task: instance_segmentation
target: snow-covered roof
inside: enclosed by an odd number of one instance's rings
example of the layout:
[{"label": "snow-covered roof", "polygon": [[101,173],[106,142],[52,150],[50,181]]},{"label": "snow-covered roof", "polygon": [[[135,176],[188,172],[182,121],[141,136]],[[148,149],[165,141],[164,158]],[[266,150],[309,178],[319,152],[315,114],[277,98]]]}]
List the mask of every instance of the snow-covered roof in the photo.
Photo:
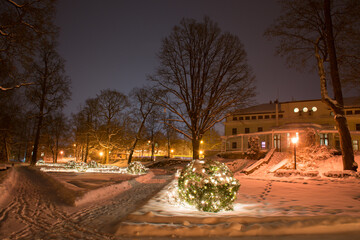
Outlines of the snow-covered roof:
[{"label": "snow-covered roof", "polygon": [[[261,104],[242,109],[239,109],[233,112],[234,115],[239,114],[247,114],[268,113],[275,113],[276,109],[276,102],[271,102],[269,103]],[[360,107],[360,97],[346,97],[348,98],[344,98],[344,102],[345,108],[358,107]],[[292,101],[283,102],[279,102],[278,107],[279,107],[278,111],[281,112],[281,104],[299,102],[320,101],[322,100],[320,99],[314,99],[312,100]]]},{"label": "snow-covered roof", "polygon": [[[264,113],[275,113],[276,108],[276,104],[274,103],[269,103],[267,104],[263,104],[257,105],[243,109],[240,109],[234,112],[234,114],[247,114]],[[280,104],[279,106],[279,112],[280,110]]]}]

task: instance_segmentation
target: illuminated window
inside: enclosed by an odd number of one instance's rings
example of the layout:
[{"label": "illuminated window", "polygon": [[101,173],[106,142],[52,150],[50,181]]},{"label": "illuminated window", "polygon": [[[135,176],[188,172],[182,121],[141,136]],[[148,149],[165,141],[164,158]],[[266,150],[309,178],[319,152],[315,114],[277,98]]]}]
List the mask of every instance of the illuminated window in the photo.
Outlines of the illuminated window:
[{"label": "illuminated window", "polygon": [[320,134],[320,145],[323,145],[328,146],[329,143],[328,134]]},{"label": "illuminated window", "polygon": [[299,112],[299,108],[294,108],[294,112],[296,113]]},{"label": "illuminated window", "polygon": [[354,151],[358,151],[359,149],[359,141],[357,140],[353,140],[353,149]]},{"label": "illuminated window", "polygon": [[266,149],[266,142],[264,141],[261,142],[261,147],[262,149]]},{"label": "illuminated window", "polygon": [[291,144],[291,138],[290,133],[287,133],[287,148],[289,148]]},{"label": "illuminated window", "polygon": [[280,149],[281,147],[281,143],[280,134],[275,134],[274,137],[274,148],[276,149]]}]

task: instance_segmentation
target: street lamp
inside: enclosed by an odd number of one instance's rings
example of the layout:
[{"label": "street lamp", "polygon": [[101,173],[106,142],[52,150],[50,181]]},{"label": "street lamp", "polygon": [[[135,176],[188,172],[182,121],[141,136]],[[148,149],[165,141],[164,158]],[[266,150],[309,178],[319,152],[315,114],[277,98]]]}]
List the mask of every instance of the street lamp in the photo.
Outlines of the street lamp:
[{"label": "street lamp", "polygon": [[74,148],[74,152],[75,162],[77,160],[76,157],[76,144],[73,144]]},{"label": "street lamp", "polygon": [[295,138],[294,136],[291,140],[294,145],[294,169],[296,169],[296,145],[299,139],[297,136]]},{"label": "street lamp", "polygon": [[62,161],[63,159],[63,157],[64,151],[61,150],[60,153]]}]

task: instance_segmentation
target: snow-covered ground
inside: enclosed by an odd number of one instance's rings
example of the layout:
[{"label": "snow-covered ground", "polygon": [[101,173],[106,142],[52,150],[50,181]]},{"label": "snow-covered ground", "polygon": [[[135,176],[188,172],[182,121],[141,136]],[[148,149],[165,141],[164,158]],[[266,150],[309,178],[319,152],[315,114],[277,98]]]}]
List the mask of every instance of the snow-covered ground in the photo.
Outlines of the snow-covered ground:
[{"label": "snow-covered ground", "polygon": [[[171,169],[164,164],[145,175],[134,175],[107,173],[44,173],[35,168],[20,166],[14,167],[5,174],[0,174],[0,233],[0,239],[135,239],[167,239],[171,237],[179,237],[187,239],[202,239],[211,236],[215,239],[223,239],[241,235],[242,239],[360,239],[360,179],[355,177],[341,178],[329,178],[322,175],[313,178],[300,176],[278,177],[267,173],[270,166],[262,167],[251,175],[240,174],[239,166],[246,167],[250,164],[243,160],[230,162],[238,171],[235,175],[241,185],[233,211],[216,213],[204,213],[187,206],[180,206],[169,198],[169,189],[174,187],[174,170],[178,166],[171,165]],[[326,170],[340,171],[341,167],[340,156],[323,163]],[[277,157],[271,165],[278,163],[281,159]],[[360,162],[360,157],[356,155],[356,161]]]}]

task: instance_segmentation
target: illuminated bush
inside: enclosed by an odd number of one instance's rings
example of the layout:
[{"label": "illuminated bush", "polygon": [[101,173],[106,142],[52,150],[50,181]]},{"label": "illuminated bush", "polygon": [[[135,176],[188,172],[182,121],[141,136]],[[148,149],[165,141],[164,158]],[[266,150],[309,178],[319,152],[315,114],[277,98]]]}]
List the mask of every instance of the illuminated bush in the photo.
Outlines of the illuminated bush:
[{"label": "illuminated bush", "polygon": [[72,169],[76,168],[76,162],[72,160],[71,160],[67,162],[66,161],[65,167],[68,168]]},{"label": "illuminated bush", "polygon": [[127,172],[130,174],[142,174],[147,173],[148,169],[147,168],[146,169],[144,165],[139,162],[134,161],[136,162],[132,162],[128,165]]},{"label": "illuminated bush", "polygon": [[217,212],[221,210],[232,210],[233,208],[232,204],[236,198],[236,195],[240,185],[236,179],[234,178],[232,173],[226,165],[217,161],[211,160],[194,160],[186,167],[182,171],[178,180],[179,198],[202,211],[211,212]]},{"label": "illuminated bush", "polygon": [[97,162],[93,160],[92,160],[88,162],[88,167],[91,168],[98,168],[99,166]]},{"label": "illuminated bush", "polygon": [[76,168],[78,172],[87,172],[85,171],[89,168],[88,167],[87,163],[83,162],[78,162],[80,163],[76,163],[75,169]]},{"label": "illuminated bush", "polygon": [[41,159],[37,161],[36,164],[37,165],[44,165],[45,163],[45,161]]}]

